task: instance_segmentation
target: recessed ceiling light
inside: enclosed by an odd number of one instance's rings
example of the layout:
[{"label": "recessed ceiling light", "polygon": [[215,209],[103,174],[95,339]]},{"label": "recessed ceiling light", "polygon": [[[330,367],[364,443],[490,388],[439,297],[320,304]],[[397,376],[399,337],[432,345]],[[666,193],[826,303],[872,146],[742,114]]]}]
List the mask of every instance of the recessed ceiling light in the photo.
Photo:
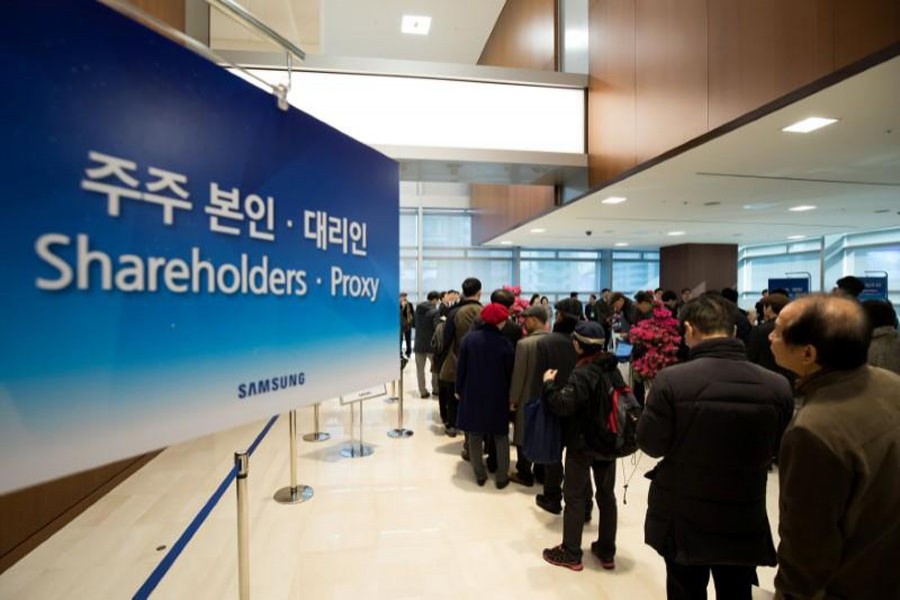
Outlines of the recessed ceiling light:
[{"label": "recessed ceiling light", "polygon": [[789,211],[796,212],[803,212],[813,210],[817,208],[815,205],[800,205],[789,208]]},{"label": "recessed ceiling light", "polygon": [[534,228],[529,231],[532,233],[542,233],[546,232],[546,229],[544,228]]},{"label": "recessed ceiling light", "polygon": [[838,121],[838,119],[818,117],[812,117],[802,120],[782,129],[783,132],[803,133],[807,133],[832,124]]},{"label": "recessed ceiling light", "polygon": [[760,210],[765,210],[776,207],[779,204],[775,203],[752,203],[748,204],[744,204],[742,208],[745,210],[757,211]]},{"label": "recessed ceiling light", "polygon": [[667,233],[670,236],[680,236],[685,235],[686,232],[682,231],[672,231]]},{"label": "recessed ceiling light", "polygon": [[427,16],[423,16],[403,15],[402,19],[401,28],[402,33],[406,34],[421,35],[428,35],[431,23],[431,17]]},{"label": "recessed ceiling light", "polygon": [[504,240],[500,242],[500,244],[505,245],[511,245],[514,243],[510,240]]},{"label": "recessed ceiling light", "polygon": [[611,196],[601,201],[601,203],[606,204],[617,204],[625,202],[628,198],[624,197]]},{"label": "recessed ceiling light", "polygon": [[792,236],[788,236],[787,239],[792,240],[798,240],[806,238],[806,236],[804,235],[790,235]]},{"label": "recessed ceiling light", "polygon": [[617,247],[625,247],[629,245],[629,243],[625,242],[619,242],[614,244]]}]

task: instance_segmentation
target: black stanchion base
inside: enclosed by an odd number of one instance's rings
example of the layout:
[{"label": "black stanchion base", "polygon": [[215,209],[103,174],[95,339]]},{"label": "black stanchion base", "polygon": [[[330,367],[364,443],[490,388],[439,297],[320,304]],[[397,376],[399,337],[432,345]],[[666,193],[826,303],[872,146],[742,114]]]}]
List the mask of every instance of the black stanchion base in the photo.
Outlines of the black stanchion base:
[{"label": "black stanchion base", "polygon": [[414,435],[414,431],[405,428],[399,429],[395,428],[387,432],[387,435],[392,438],[408,438]]}]

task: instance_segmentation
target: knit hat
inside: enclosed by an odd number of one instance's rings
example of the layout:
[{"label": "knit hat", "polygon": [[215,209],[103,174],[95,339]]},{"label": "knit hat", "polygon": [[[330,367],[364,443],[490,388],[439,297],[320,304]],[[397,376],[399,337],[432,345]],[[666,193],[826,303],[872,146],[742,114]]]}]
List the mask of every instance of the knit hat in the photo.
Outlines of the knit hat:
[{"label": "knit hat", "polygon": [[576,339],[584,346],[599,346],[603,345],[605,338],[605,333],[603,328],[599,323],[591,321],[581,321],[576,324],[575,329],[572,335]]},{"label": "knit hat", "polygon": [[483,308],[480,315],[483,322],[492,325],[496,325],[506,320],[509,316],[509,312],[507,308],[501,304],[497,303],[490,303]]}]

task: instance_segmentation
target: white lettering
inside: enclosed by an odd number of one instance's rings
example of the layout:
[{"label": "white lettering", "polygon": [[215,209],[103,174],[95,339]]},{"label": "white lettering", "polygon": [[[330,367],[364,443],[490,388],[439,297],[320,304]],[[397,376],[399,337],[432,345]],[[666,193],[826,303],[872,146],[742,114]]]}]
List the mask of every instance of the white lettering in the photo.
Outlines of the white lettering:
[{"label": "white lettering", "polygon": [[73,271],[68,263],[56,256],[50,249],[50,245],[59,245],[68,246],[70,243],[70,238],[64,235],[51,233],[39,237],[35,244],[35,250],[39,257],[59,272],[59,276],[55,279],[37,278],[36,283],[38,289],[50,291],[58,291],[64,289],[70,285],[73,279]]}]

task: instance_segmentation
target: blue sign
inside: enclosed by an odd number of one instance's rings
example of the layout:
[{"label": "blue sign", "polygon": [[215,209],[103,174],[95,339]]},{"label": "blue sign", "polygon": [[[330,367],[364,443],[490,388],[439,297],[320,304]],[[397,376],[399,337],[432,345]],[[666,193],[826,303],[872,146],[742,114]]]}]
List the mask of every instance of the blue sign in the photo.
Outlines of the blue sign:
[{"label": "blue sign", "polygon": [[787,291],[790,298],[794,299],[800,296],[806,295],[810,293],[809,284],[809,280],[805,278],[770,278],[768,281],[768,289],[770,293],[775,289],[783,289]]},{"label": "blue sign", "polygon": [[5,185],[0,258],[2,273],[0,348],[0,444],[7,468],[0,470],[0,493],[391,380],[398,371],[398,166],[393,161],[298,110],[279,111],[274,97],[97,2],[20,1],[7,3],[0,30],[7,90],[0,97],[4,155],[0,168]]},{"label": "blue sign", "polygon": [[881,277],[860,277],[859,279],[864,283],[865,287],[863,291],[858,297],[859,301],[872,300],[888,300],[888,277],[886,275]]}]

